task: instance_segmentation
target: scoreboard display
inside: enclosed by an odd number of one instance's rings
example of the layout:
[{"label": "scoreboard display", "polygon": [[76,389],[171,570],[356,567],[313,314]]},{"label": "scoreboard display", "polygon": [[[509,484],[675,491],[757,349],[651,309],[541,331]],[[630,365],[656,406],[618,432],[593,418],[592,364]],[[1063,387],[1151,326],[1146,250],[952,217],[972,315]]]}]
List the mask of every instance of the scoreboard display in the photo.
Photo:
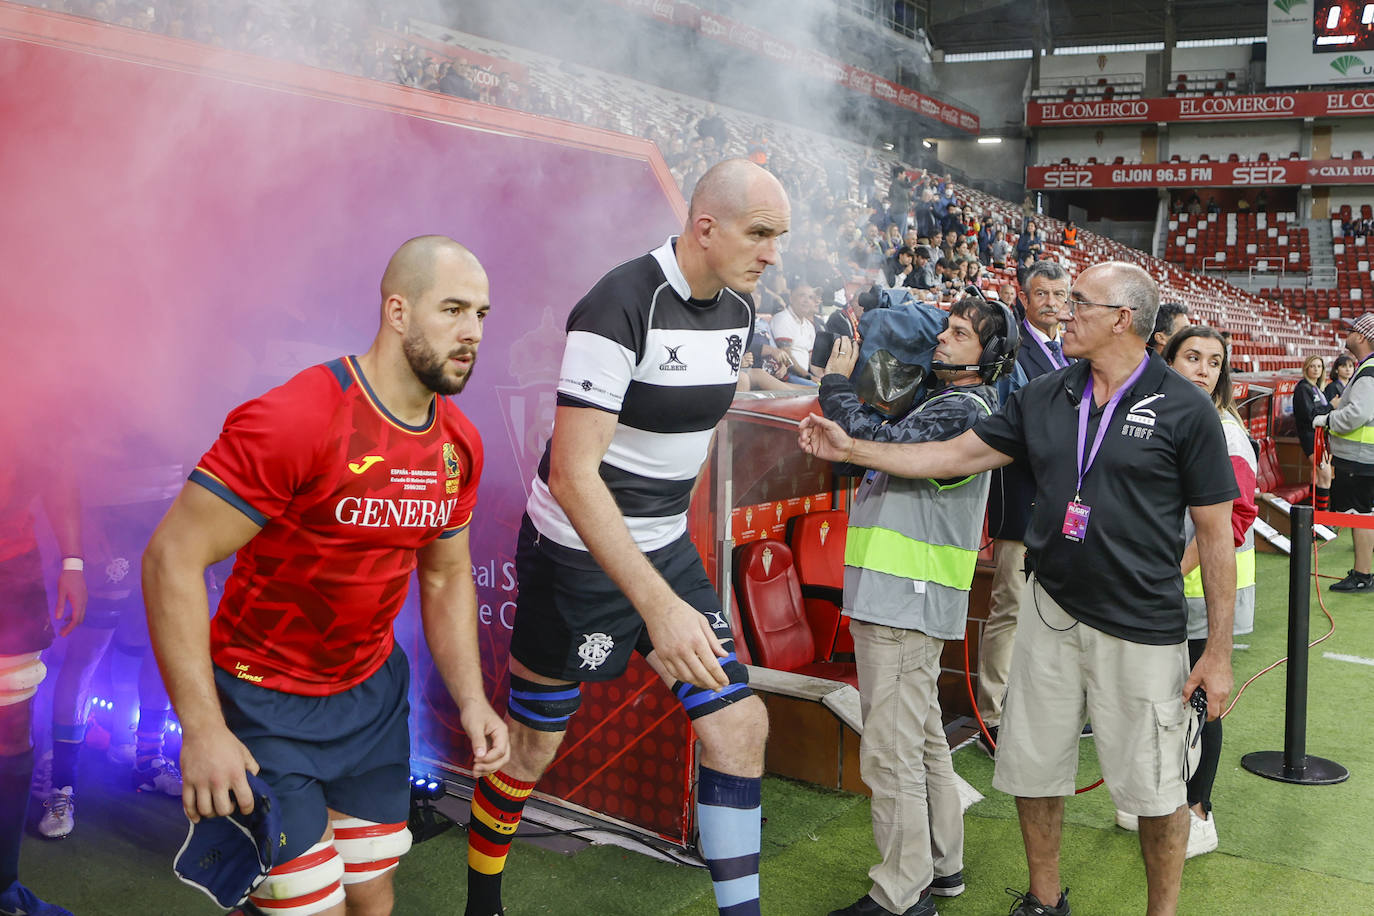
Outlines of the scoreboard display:
[{"label": "scoreboard display", "polygon": [[1374,3],[1366,0],[1319,0],[1314,6],[1313,35],[1313,51],[1323,53],[1374,50]]}]

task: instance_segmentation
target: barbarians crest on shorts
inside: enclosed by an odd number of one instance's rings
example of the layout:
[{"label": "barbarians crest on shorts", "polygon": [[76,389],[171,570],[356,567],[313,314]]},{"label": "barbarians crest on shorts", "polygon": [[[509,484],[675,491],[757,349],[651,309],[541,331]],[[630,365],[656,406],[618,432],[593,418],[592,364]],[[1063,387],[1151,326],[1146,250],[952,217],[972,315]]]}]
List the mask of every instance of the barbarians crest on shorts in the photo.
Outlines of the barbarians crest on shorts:
[{"label": "barbarians crest on shorts", "polygon": [[584,634],[584,643],[578,647],[578,654],[582,661],[580,666],[594,671],[607,661],[614,646],[614,640],[607,634],[601,633]]},{"label": "barbarians crest on shorts", "polygon": [[743,339],[737,334],[731,334],[727,341],[727,350],[726,355],[727,361],[733,372],[739,373],[742,357]]}]

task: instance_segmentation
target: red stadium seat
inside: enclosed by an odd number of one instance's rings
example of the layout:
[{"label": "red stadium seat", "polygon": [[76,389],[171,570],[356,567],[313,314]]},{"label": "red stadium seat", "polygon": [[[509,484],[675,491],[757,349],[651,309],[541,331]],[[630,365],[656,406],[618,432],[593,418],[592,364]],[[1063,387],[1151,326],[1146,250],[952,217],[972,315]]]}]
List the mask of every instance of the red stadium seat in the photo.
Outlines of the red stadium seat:
[{"label": "red stadium seat", "polygon": [[737,549],[735,582],[741,613],[742,630],[755,663],[764,667],[841,681],[857,687],[857,670],[853,663],[827,661],[819,652],[816,637],[806,613],[792,553],[786,544],[773,538],[747,543]]},{"label": "red stadium seat", "polygon": [[[792,551],[808,615],[825,656],[853,652],[853,641],[848,629],[849,619],[841,615],[844,580],[844,555],[847,532],[848,514],[843,510],[824,510],[796,516],[788,521],[787,539]],[[826,644],[826,632],[830,634],[828,652]]]},{"label": "red stadium seat", "polygon": [[1307,484],[1289,485],[1284,482],[1277,457],[1276,448],[1272,437],[1266,437],[1260,440],[1260,450],[1257,469],[1257,484],[1261,492],[1274,494],[1293,504],[1307,502],[1310,488]]}]

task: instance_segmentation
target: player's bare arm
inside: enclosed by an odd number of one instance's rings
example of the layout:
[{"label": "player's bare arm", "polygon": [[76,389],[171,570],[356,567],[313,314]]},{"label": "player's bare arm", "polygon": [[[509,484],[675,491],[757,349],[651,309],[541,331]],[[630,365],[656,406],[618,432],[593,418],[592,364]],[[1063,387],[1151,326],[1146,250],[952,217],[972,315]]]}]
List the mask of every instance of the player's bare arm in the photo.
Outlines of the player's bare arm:
[{"label": "player's bare arm", "polygon": [[472,575],[468,528],[451,537],[438,539],[418,552],[418,577],[421,613],[427,643],[437,668],[451,696],[459,709],[462,723],[474,750],[474,773],[479,776],[495,772],[508,761],[510,750],[505,722],[492,708],[484,692],[478,643],[478,602]]},{"label": "player's bare arm", "polygon": [[[83,558],[80,524],[80,501],[76,486],[70,482],[70,470],[59,474],[45,488],[43,495],[44,509],[62,558]],[[68,569],[65,562],[57,581],[57,594],[53,615],[59,637],[67,637],[84,618],[88,596],[84,575],[80,569]]]},{"label": "player's bare arm", "polygon": [[1208,638],[1203,653],[1186,682],[1183,693],[1185,702],[1197,686],[1202,686],[1207,694],[1209,720],[1219,716],[1233,688],[1232,651],[1236,580],[1235,544],[1231,526],[1232,501],[1207,506],[1192,506],[1189,510],[1196,529],[1196,540],[1202,575],[1208,622]]},{"label": "player's bare arm", "polygon": [[727,654],[708,626],[707,619],[676,595],[636,545],[611,494],[598,470],[616,429],[617,414],[593,408],[560,406],[557,410],[550,455],[549,488],[593,557],[633,604],[644,621],[655,649],[654,658],[665,673],[673,678],[710,690],[723,689],[729,682],[718,660]]},{"label": "player's bare arm", "polygon": [[261,529],[237,509],[195,483],[186,485],[156,530],[144,554],[142,579],[151,640],[161,673],[183,729],[181,759],[184,810],[190,820],[233,813],[230,789],[244,814],[252,811],[252,797],[244,771],[258,772],[258,763],[226,726],[215,687],[210,651],[208,598],[204,581],[204,569],[236,552]]},{"label": "player's bare arm", "polygon": [[836,423],[813,413],[802,419],[799,429],[799,446],[806,452],[823,460],[845,462],[907,478],[929,478],[938,479],[967,476],[1011,464],[1012,458],[989,446],[971,430],[949,440],[926,443],[878,443],[850,437]]}]

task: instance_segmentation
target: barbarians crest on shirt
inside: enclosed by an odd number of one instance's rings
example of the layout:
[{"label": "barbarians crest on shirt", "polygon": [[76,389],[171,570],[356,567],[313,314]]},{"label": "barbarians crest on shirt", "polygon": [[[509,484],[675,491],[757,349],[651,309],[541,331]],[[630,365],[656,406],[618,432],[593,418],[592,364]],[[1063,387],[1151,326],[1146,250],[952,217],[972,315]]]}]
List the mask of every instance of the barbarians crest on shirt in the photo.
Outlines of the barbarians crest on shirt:
[{"label": "barbarians crest on shirt", "polygon": [[607,634],[601,633],[584,634],[584,642],[578,648],[578,654],[582,661],[580,666],[594,671],[607,661],[614,646],[614,640]]},{"label": "barbarians crest on shirt", "polygon": [[442,449],[443,461],[447,478],[446,485],[446,493],[451,495],[457,492],[460,484],[461,467],[454,443],[444,442]]},{"label": "barbarians crest on shirt", "polygon": [[733,372],[738,373],[741,365],[742,358],[743,340],[738,334],[731,334],[727,340],[726,359]]}]

